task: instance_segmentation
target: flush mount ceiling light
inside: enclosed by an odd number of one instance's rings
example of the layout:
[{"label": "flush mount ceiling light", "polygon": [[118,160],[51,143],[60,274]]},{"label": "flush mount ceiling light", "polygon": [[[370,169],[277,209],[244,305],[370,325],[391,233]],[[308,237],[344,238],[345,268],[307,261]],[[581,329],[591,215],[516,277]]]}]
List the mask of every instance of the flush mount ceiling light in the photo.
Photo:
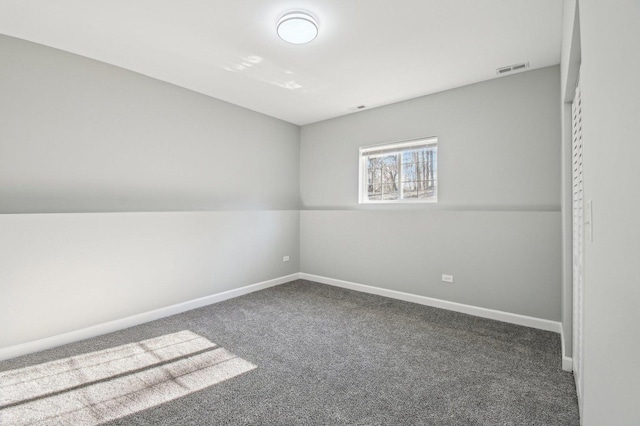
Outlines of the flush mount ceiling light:
[{"label": "flush mount ceiling light", "polygon": [[280,38],[285,41],[294,44],[302,44],[310,42],[315,39],[318,33],[318,28],[317,21],[310,14],[303,12],[290,12],[281,17],[277,25],[277,32]]}]

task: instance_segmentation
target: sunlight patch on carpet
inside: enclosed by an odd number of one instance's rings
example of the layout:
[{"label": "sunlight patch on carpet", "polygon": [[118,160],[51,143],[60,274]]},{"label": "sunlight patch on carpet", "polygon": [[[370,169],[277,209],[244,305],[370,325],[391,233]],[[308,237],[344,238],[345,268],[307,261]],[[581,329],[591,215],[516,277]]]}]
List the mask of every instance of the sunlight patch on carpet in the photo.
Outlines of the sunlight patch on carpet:
[{"label": "sunlight patch on carpet", "polygon": [[151,339],[90,353],[19,369],[0,372],[0,424],[23,425],[96,425],[132,414],[193,393],[254,369],[256,366],[238,357],[201,336],[189,331],[183,331]]}]

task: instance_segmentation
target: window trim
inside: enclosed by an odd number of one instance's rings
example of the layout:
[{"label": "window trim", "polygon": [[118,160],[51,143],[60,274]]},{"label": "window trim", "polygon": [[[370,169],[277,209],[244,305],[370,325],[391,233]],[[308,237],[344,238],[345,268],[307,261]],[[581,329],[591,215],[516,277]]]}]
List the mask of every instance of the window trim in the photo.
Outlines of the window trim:
[{"label": "window trim", "polygon": [[[434,145],[438,146],[438,137],[433,136],[421,138],[373,145],[359,147],[359,167],[358,190],[358,196],[359,204],[400,204],[423,203],[428,203],[432,204],[438,202],[438,178],[436,178],[436,190],[435,197],[428,199],[409,199],[411,198],[404,199],[400,198],[396,200],[369,200],[364,190],[367,177],[366,157],[367,153],[387,150],[385,149],[400,151],[414,146],[429,145]],[[438,151],[436,151],[436,168],[438,161]]]}]

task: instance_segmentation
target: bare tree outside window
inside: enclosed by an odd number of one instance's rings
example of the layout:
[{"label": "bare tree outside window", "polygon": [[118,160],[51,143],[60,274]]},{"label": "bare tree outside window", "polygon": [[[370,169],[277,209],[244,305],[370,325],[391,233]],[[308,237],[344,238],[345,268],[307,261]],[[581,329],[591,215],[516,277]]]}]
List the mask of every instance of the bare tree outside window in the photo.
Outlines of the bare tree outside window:
[{"label": "bare tree outside window", "polygon": [[398,199],[398,192],[399,184],[398,180],[399,172],[397,155],[384,155],[386,156],[372,157],[368,157],[368,193],[369,199],[376,200],[394,200]]},{"label": "bare tree outside window", "polygon": [[361,178],[360,203],[377,202],[433,202],[437,201],[437,138],[431,138],[414,141],[360,148],[361,162]]}]

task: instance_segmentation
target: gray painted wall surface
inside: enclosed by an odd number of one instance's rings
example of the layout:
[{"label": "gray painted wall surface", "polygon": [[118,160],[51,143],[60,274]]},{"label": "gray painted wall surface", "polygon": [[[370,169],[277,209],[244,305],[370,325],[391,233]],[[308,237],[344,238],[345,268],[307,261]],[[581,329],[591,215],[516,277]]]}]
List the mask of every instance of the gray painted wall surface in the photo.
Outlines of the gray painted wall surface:
[{"label": "gray painted wall surface", "polygon": [[[343,211],[301,211],[301,268],[303,272],[476,306],[552,320],[560,321],[559,284],[560,256],[560,224],[558,212],[397,211]],[[451,284],[441,282],[442,273],[454,275],[455,282]]]},{"label": "gray painted wall surface", "polygon": [[640,425],[640,386],[640,369],[638,362],[640,351],[640,280],[639,275],[640,255],[640,201],[638,197],[640,146],[638,142],[640,133],[640,48],[640,3],[636,0],[620,0],[613,4],[596,0],[581,0],[579,4],[582,60],[581,76],[583,119],[584,164],[584,181],[585,199],[593,201],[593,241],[585,243],[584,310],[584,365],[583,424],[587,426],[608,425]]},{"label": "gray painted wall surface", "polygon": [[[389,241],[411,241],[410,246],[394,245],[394,259],[404,253],[404,268],[396,269],[388,288],[554,320],[559,319],[559,239],[559,152],[558,67],[507,77],[308,126],[302,129],[300,151],[298,127],[121,69],[23,41],[0,36],[1,93],[0,112],[0,211],[5,213],[68,212],[72,214],[0,215],[3,238],[0,248],[7,263],[2,266],[3,311],[14,320],[16,313],[48,312],[60,318],[50,323],[24,316],[1,345],[11,345],[72,330],[299,271],[370,284],[380,282],[366,267],[374,263],[389,264],[384,251],[371,246],[371,225],[378,234],[396,229]],[[440,204],[398,208],[361,207],[357,205],[357,150],[358,146],[432,135],[440,137]],[[432,280],[441,273],[454,273],[457,282],[448,287]],[[164,210],[231,210],[196,213],[169,213]],[[347,258],[364,267],[358,271],[344,262]],[[299,225],[299,196],[305,210]],[[151,211],[156,213],[82,213]],[[287,253],[293,260],[286,265],[281,260]],[[103,277],[83,268],[89,264]],[[108,288],[114,297],[102,297]],[[159,272],[150,267],[162,263]]]},{"label": "gray painted wall surface", "polygon": [[[221,212],[126,213],[0,215],[0,325],[0,348],[7,347],[76,330],[298,272],[299,211],[225,211]],[[291,262],[282,263],[282,256],[291,255]]]},{"label": "gray painted wall surface", "polygon": [[[303,127],[301,133],[300,163],[301,195],[301,271],[308,273],[556,321],[561,319],[560,108],[559,102],[560,84],[559,67],[551,67],[464,87]],[[436,135],[439,139],[439,204],[358,206],[358,146],[415,138]],[[454,285],[440,282],[440,274],[454,274]]]},{"label": "gray painted wall surface", "polygon": [[298,154],[299,127],[224,102],[103,63],[36,44],[0,35],[0,213],[146,211],[175,211],[273,209],[298,209]]},{"label": "gray painted wall surface", "polygon": [[[0,214],[0,254],[0,347],[6,347],[67,332],[298,272],[299,231],[298,188],[299,127],[103,63],[31,43],[0,35]],[[203,212],[170,213],[179,210],[198,210]],[[292,257],[289,263],[281,262],[284,255]]]},{"label": "gray painted wall surface", "polygon": [[[501,78],[305,126],[301,130],[300,167],[300,187],[302,208],[364,208],[358,205],[358,147],[430,136],[438,136],[439,205],[413,207],[418,209],[451,208],[501,210],[510,209],[541,210],[560,210],[560,112],[558,102],[560,87],[559,67],[557,66]],[[364,206],[377,209],[381,206]]]}]

